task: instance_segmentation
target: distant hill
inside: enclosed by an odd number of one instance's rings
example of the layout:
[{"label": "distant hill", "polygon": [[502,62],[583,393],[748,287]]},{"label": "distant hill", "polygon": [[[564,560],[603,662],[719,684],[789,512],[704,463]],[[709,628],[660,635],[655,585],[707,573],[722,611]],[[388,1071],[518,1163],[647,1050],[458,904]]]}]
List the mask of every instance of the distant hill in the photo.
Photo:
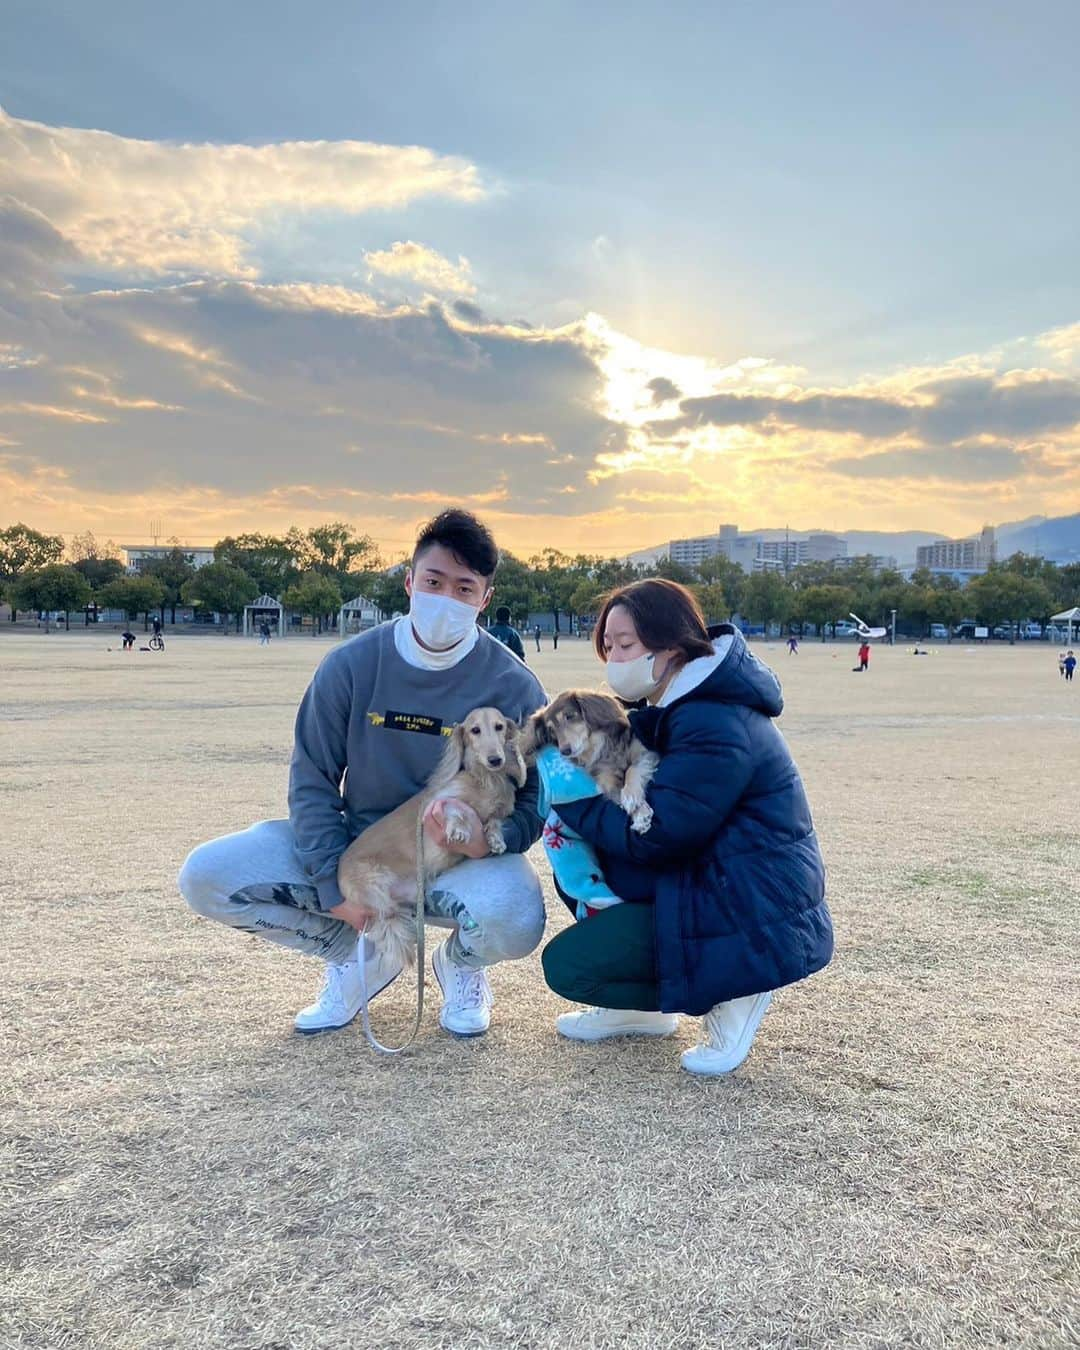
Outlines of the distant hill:
[{"label": "distant hill", "polygon": [[636,564],[653,564],[661,558],[669,555],[669,543],[665,543],[648,548],[636,551],[625,556],[624,561]]},{"label": "distant hill", "polygon": [[998,557],[1006,557],[1018,551],[1042,556],[1059,563],[1080,561],[1080,513],[1056,518],[1036,517],[998,527]]}]

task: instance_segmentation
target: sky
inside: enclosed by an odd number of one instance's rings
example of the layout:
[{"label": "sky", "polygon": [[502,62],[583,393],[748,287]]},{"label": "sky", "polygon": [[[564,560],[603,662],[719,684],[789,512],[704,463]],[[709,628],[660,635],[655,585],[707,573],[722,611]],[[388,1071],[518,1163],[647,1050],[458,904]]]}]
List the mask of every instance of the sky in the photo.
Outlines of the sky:
[{"label": "sky", "polygon": [[735,522],[744,528],[974,531],[985,522],[1080,511],[1080,84],[1075,75],[1080,10],[1070,3],[714,3],[364,4],[349,0],[148,6],[137,0],[7,0],[0,56],[0,523],[145,543],[151,521],[192,546],[229,534],[344,518],[374,537],[388,558],[406,550],[418,523],[450,502],[475,508],[512,552],[621,553]]}]

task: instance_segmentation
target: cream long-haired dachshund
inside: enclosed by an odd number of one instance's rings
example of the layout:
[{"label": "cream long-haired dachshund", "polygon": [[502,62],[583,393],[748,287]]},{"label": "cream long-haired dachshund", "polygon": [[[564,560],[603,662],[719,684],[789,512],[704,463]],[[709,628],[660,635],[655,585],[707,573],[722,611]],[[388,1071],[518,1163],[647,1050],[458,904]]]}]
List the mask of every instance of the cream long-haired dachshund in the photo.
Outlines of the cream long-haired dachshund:
[{"label": "cream long-haired dachshund", "polygon": [[[366,830],[342,853],[336,878],[344,899],[364,905],[375,914],[363,932],[376,948],[409,965],[414,957],[417,885],[425,886],[461,861],[463,856],[424,838],[421,821],[430,804],[438,800],[466,802],[478,815],[492,855],[506,851],[500,823],[514,811],[515,789],[525,783],[526,769],[518,742],[519,726],[494,707],[475,708],[452,732],[445,753],[424,788]],[[466,843],[471,838],[468,816],[450,803],[444,809],[445,836],[449,842]]]},{"label": "cream long-haired dachshund", "polygon": [[559,695],[546,707],[533,715],[526,724],[522,747],[526,756],[530,756],[545,745],[556,745],[562,755],[576,763],[594,779],[603,794],[619,804],[631,816],[631,829],[638,833],[648,832],[654,814],[646,799],[646,790],[659,764],[659,757],[634,737],[626,711],[616,699],[603,693],[583,690],[570,690]]}]

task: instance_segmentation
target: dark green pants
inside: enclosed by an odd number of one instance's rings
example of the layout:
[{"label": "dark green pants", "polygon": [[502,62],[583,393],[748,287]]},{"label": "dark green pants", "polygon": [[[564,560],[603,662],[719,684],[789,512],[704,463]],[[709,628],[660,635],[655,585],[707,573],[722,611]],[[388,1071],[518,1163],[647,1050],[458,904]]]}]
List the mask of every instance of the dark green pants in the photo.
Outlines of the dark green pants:
[{"label": "dark green pants", "polygon": [[541,956],[546,982],[555,993],[568,1000],[601,1007],[659,1012],[659,991],[654,930],[654,906],[650,903],[624,903],[610,907],[562,931],[547,944]]}]

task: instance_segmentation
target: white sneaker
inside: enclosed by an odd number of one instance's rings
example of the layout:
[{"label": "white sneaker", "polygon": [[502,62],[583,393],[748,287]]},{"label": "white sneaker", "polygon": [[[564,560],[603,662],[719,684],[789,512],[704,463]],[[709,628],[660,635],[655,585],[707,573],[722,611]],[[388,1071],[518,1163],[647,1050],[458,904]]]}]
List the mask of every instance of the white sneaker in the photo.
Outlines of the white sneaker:
[{"label": "white sneaker", "polygon": [[556,1019],[556,1029],[560,1035],[575,1040],[593,1042],[616,1037],[635,1036],[671,1036],[677,1031],[679,1019],[678,1014],[593,1007],[582,1011],[561,1014]]},{"label": "white sneaker", "polygon": [[294,1019],[295,1030],[300,1034],[309,1035],[339,1029],[349,1024],[357,1015],[361,1007],[363,977],[366,973],[369,1002],[391,984],[401,972],[403,966],[391,962],[381,953],[374,951],[369,954],[363,972],[358,959],[336,964],[327,963],[322,987],[316,1001],[299,1012]]},{"label": "white sneaker", "polygon": [[701,1043],[682,1053],[681,1060],[682,1066],[691,1073],[708,1076],[717,1076],[732,1072],[741,1065],[748,1056],[755,1034],[772,1000],[771,991],[727,1001],[717,1005],[703,1017]]},{"label": "white sneaker", "polygon": [[447,943],[443,942],[432,953],[432,968],[443,994],[443,1002],[439,1019],[442,1027],[456,1036],[469,1037],[481,1035],[489,1029],[494,998],[485,971],[459,965],[452,960],[447,951]]}]

